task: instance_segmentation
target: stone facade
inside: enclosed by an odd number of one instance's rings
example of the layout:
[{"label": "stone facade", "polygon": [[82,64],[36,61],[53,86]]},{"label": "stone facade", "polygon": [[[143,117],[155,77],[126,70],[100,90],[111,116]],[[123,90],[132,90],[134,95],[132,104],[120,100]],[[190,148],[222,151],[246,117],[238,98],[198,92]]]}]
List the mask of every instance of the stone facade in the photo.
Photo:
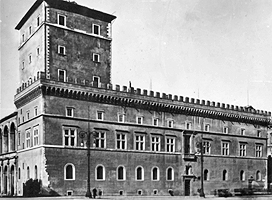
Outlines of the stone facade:
[{"label": "stone facade", "polygon": [[[116,17],[69,2],[52,0],[37,0],[16,27],[27,40],[21,41],[19,49],[20,54],[20,85],[15,96],[16,113],[1,120],[1,156],[2,163],[1,172],[1,190],[3,194],[23,195],[23,184],[30,178],[42,180],[43,187],[56,192],[61,195],[86,195],[88,165],[87,158],[87,139],[90,134],[90,185],[102,190],[105,195],[168,195],[171,189],[175,195],[198,195],[201,173],[199,144],[203,143],[204,159],[203,168],[204,190],[206,194],[213,194],[216,189],[228,188],[232,191],[236,188],[248,187],[248,178],[253,177],[255,186],[264,188],[267,183],[267,128],[270,121],[271,112],[255,110],[251,107],[241,107],[168,94],[126,87],[114,86],[111,83],[111,22]],[[36,52],[38,56],[32,57],[29,66],[21,63]],[[28,37],[26,33],[35,21],[36,25]],[[7,142],[11,143],[8,151]]]}]

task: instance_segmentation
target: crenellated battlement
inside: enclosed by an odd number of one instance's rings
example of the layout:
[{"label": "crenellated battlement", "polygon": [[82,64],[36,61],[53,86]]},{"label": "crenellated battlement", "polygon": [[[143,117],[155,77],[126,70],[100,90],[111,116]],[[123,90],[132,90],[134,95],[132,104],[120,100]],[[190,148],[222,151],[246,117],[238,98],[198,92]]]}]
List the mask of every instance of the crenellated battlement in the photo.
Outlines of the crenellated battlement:
[{"label": "crenellated battlement", "polygon": [[[121,86],[117,84],[116,85],[99,83],[98,84],[92,81],[78,78],[66,77],[66,84],[70,84],[83,86],[88,87],[104,89],[119,92],[125,93],[142,96],[150,97],[155,99],[159,99],[168,100],[174,102],[180,102],[194,106],[202,106],[220,109],[233,111],[240,112],[255,114],[265,116],[271,116],[271,112],[261,110],[257,110],[250,106],[240,106],[217,102],[207,100],[203,100],[176,95],[157,92],[150,90],[143,89],[125,86]],[[17,94],[19,94],[30,86],[37,81],[41,79],[46,79],[45,72],[37,72],[37,76],[30,78],[28,82],[22,84],[17,90]],[[57,82],[61,81],[51,79],[50,80]]]}]

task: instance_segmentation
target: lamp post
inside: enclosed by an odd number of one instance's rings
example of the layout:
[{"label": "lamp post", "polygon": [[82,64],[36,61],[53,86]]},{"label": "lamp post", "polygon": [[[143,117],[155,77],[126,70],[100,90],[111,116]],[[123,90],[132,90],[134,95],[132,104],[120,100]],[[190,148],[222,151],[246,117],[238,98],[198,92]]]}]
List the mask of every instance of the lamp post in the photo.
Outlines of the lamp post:
[{"label": "lamp post", "polygon": [[83,141],[83,137],[84,139],[86,135],[87,137],[87,191],[85,196],[91,198],[92,198],[92,195],[90,189],[90,154],[91,138],[91,134],[96,134],[96,132],[95,131],[91,132],[80,131],[79,134],[79,136],[82,140],[81,144],[82,146],[84,145]]}]

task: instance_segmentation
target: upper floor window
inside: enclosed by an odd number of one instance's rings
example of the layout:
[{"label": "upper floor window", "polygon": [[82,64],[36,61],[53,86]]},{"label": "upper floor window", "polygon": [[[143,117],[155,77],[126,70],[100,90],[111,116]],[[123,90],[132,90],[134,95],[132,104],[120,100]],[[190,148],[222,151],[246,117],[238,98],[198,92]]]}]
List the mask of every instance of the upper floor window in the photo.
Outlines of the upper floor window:
[{"label": "upper floor window", "polygon": [[153,118],[153,124],[154,126],[158,126],[159,122],[159,119],[157,118]]},{"label": "upper floor window", "polygon": [[255,149],[255,153],[256,157],[262,157],[262,145],[256,145]]},{"label": "upper floor window", "polygon": [[33,136],[33,144],[34,146],[39,145],[39,131],[37,126],[35,129],[34,127]]},{"label": "upper floor window", "polygon": [[170,120],[167,120],[167,127],[172,128],[174,127],[174,121],[172,119],[168,119]]},{"label": "upper floor window", "polygon": [[76,136],[77,132],[76,128],[70,128],[66,127],[68,128],[65,127],[63,130],[64,134],[64,145],[67,146],[74,146],[72,147],[76,146]]},{"label": "upper floor window", "polygon": [[26,62],[22,61],[22,71],[25,67],[25,63]]},{"label": "upper floor window", "polygon": [[66,116],[71,117],[75,116],[74,115],[74,108],[70,107],[67,107],[66,110]]},{"label": "upper floor window", "polygon": [[153,167],[151,171],[151,180],[154,181],[159,181],[159,168],[157,167]]},{"label": "upper floor window", "polygon": [[261,130],[257,130],[257,137],[261,137]]},{"label": "upper floor window", "polygon": [[119,149],[125,150],[126,148],[126,134],[124,133],[116,133],[116,148]]},{"label": "upper floor window", "polygon": [[29,120],[30,118],[30,111],[27,111],[26,114],[26,119]]},{"label": "upper floor window", "polygon": [[141,134],[136,134],[135,137],[135,150],[145,150],[145,136]]},{"label": "upper floor window", "polygon": [[159,136],[151,136],[151,151],[160,151],[160,143],[161,137]]},{"label": "upper floor window", "polygon": [[221,149],[222,151],[222,155],[229,155],[229,142],[222,142],[221,146],[222,144],[221,148],[223,149]]},{"label": "upper floor window", "polygon": [[66,50],[65,46],[58,45],[58,54],[62,55],[66,55]]},{"label": "upper floor window", "polygon": [[136,123],[141,125],[142,123],[143,125],[143,117],[141,116],[137,116],[136,119]]},{"label": "upper floor window", "polygon": [[93,76],[93,86],[96,87],[100,87],[101,83],[100,85],[100,77],[98,76]]},{"label": "upper floor window", "polygon": [[58,19],[57,23],[62,26],[66,26],[66,16],[64,15],[58,14],[58,18],[56,19]]},{"label": "upper floor window", "polygon": [[228,174],[227,170],[223,170],[223,175],[222,179],[223,181],[227,181],[228,179]]},{"label": "upper floor window", "polygon": [[36,19],[36,22],[37,28],[40,24],[40,17],[39,15]]},{"label": "upper floor window", "polygon": [[208,154],[209,156],[211,149],[211,145],[210,141],[203,141],[203,152],[204,154]]},{"label": "upper floor window", "polygon": [[106,133],[102,131],[101,132],[97,132],[97,134],[95,142],[95,147],[100,148],[105,148],[106,144]]},{"label": "upper floor window", "polygon": [[37,56],[41,55],[40,54],[40,48],[38,47],[37,46],[36,51]]},{"label": "upper floor window", "polygon": [[242,143],[240,143],[239,146],[239,155],[243,157],[246,156],[246,144]]},{"label": "upper floor window", "polygon": [[166,152],[173,152],[171,153],[175,152],[175,138],[171,137],[166,137]]},{"label": "upper floor window", "polygon": [[92,27],[93,29],[93,34],[98,35],[100,35],[100,25],[95,24],[94,23]]},{"label": "upper floor window", "polygon": [[210,125],[209,124],[205,124],[204,131],[209,132],[210,130]]},{"label": "upper floor window", "polygon": [[29,57],[29,65],[32,61],[32,54],[29,54],[28,59]]},{"label": "upper floor window", "polygon": [[100,62],[100,55],[96,53],[93,53],[93,61],[96,62]]},{"label": "upper floor window", "polygon": [[192,123],[190,122],[186,122],[186,129],[191,130],[192,128]]},{"label": "upper floor window", "polygon": [[18,146],[22,145],[21,144],[21,132],[18,132]]},{"label": "upper floor window", "polygon": [[26,133],[26,148],[32,147],[31,146],[31,135],[30,130],[27,130]]},{"label": "upper floor window", "polygon": [[66,70],[64,70],[58,69],[58,81],[65,82],[66,82]]},{"label": "upper floor window", "polygon": [[229,132],[229,131],[228,127],[224,126],[226,127],[223,127],[223,133],[228,134]]},{"label": "upper floor window", "polygon": [[37,116],[38,114],[38,106],[35,106],[34,109],[34,115]]},{"label": "upper floor window", "polygon": [[240,135],[245,135],[245,129],[241,128],[243,129],[240,129]]},{"label": "upper floor window", "polygon": [[118,122],[124,123],[125,121],[125,114],[121,113],[118,113]]},{"label": "upper floor window", "polygon": [[73,164],[66,164],[64,168],[64,180],[75,180],[75,168]]},{"label": "upper floor window", "polygon": [[29,30],[29,35],[33,34],[32,33],[32,27],[30,25]]},{"label": "upper floor window", "polygon": [[97,117],[96,115],[97,119],[98,120],[99,120],[103,121],[104,119],[104,111],[97,111]]},{"label": "upper floor window", "polygon": [[26,41],[25,40],[25,36],[26,35],[22,34],[22,42]]}]

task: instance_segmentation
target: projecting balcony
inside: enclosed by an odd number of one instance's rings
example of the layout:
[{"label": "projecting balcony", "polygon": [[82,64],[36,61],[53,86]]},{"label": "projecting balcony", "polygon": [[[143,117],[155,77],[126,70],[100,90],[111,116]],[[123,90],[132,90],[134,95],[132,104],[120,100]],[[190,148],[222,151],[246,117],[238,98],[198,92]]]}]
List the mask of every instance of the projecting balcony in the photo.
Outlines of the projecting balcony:
[{"label": "projecting balcony", "polygon": [[193,153],[184,153],[183,155],[183,159],[186,161],[196,161],[197,159],[196,155]]}]

